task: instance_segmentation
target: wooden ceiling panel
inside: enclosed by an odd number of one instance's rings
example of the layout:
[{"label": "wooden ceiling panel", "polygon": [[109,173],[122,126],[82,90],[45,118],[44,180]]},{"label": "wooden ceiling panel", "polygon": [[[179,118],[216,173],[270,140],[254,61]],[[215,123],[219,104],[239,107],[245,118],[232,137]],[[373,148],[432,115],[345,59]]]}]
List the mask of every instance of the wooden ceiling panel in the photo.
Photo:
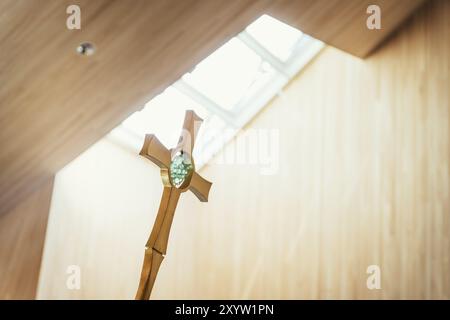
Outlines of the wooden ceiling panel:
[{"label": "wooden ceiling panel", "polygon": [[[270,9],[270,13],[281,20],[283,20],[312,36],[340,49],[360,57],[365,57],[370,53],[415,10],[427,0],[303,0],[299,1],[283,0],[276,4]],[[381,12],[381,30],[371,30],[366,27],[366,23],[368,16],[367,9],[369,5],[379,5]]]},{"label": "wooden ceiling panel", "polygon": [[[365,24],[367,1],[359,0],[340,1],[326,0],[313,1],[309,0],[182,0],[45,0],[1,0],[0,8],[0,126],[0,214],[9,210],[34,189],[49,179],[61,168],[190,69],[201,60],[263,13],[272,14],[335,46],[356,54],[367,53],[372,49],[423,0],[408,0],[409,6],[404,9],[398,2],[405,4],[405,0],[386,0],[372,1],[390,5],[391,11],[383,12],[383,35],[369,37],[360,25],[363,18]],[[67,5],[76,4],[81,7],[81,30],[66,29]],[[77,46],[84,41],[92,42],[97,49],[93,56],[81,56],[76,51]]]}]

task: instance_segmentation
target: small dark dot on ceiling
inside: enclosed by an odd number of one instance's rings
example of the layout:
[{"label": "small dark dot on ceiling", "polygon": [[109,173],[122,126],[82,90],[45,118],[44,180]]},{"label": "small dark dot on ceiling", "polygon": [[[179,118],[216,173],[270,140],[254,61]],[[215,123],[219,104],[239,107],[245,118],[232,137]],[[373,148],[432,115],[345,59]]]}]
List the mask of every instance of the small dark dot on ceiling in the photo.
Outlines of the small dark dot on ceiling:
[{"label": "small dark dot on ceiling", "polygon": [[76,49],[79,54],[89,56],[95,53],[95,49],[94,45],[88,42],[83,42],[85,43],[81,43]]}]

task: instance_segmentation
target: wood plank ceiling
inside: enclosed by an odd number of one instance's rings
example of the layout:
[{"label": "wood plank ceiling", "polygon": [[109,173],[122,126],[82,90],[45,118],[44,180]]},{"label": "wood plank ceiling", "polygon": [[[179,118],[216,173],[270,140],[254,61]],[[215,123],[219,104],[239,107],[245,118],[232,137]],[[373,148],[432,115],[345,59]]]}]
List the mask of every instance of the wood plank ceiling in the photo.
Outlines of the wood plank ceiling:
[{"label": "wood plank ceiling", "polygon": [[[190,69],[197,63],[263,13],[271,14],[296,26],[318,38],[356,55],[364,56],[379,45],[383,39],[425,0],[380,0],[376,1],[298,0],[294,1],[242,0],[213,1],[209,0],[80,0],[49,0],[45,1],[23,0],[2,0],[0,4],[0,85],[0,214],[10,210],[34,189],[50,179],[56,172],[139,108]],[[365,26],[367,4],[379,4],[382,9],[382,30],[370,31]],[[66,25],[66,7],[72,3],[81,6],[81,30],[67,30]],[[96,53],[89,57],[76,54],[76,47],[86,40],[96,45]]]},{"label": "wood plank ceiling", "polygon": [[[426,1],[420,0],[350,0],[285,0],[282,5],[277,6],[272,9],[272,13],[281,20],[285,21],[312,36],[338,48],[360,57],[365,57],[380,45],[385,38],[394,30],[414,11]],[[367,8],[371,5],[379,5],[381,12],[381,30],[369,30],[366,26],[366,22],[368,17]]]}]

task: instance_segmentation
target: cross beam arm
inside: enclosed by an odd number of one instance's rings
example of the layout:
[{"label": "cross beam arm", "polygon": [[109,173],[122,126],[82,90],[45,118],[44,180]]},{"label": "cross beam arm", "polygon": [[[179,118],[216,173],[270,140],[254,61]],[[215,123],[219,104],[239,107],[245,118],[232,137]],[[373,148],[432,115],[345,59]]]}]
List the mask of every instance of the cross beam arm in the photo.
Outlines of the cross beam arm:
[{"label": "cross beam arm", "polygon": [[154,134],[146,134],[144,144],[139,154],[150,160],[162,169],[166,169],[169,168],[171,159],[171,154],[169,150],[160,142]]},{"label": "cross beam arm", "polygon": [[209,193],[212,183],[208,181],[202,177],[196,172],[194,172],[189,186],[189,190],[191,190],[197,197],[201,202],[207,202],[208,200]]},{"label": "cross beam arm", "polygon": [[179,141],[176,150],[182,150],[190,155],[192,155],[193,150],[198,131],[203,121],[193,110],[187,110],[185,116],[183,127]]}]

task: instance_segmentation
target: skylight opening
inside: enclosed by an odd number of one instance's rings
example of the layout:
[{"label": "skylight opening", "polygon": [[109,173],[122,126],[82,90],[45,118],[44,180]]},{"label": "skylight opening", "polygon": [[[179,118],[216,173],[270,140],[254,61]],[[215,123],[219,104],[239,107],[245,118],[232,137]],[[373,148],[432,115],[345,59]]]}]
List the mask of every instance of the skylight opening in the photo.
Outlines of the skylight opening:
[{"label": "skylight opening", "polygon": [[279,59],[285,63],[291,56],[296,46],[300,41],[303,34],[302,32],[267,15],[263,15],[253,23],[246,28],[246,32]]},{"label": "skylight opening", "polygon": [[180,132],[175,132],[171,126],[167,126],[161,119],[170,119],[175,123],[182,123],[186,107],[189,106],[189,109],[194,110],[201,118],[207,118],[211,115],[205,108],[189,97],[172,87],[168,87],[165,91],[148,102],[142,110],[134,113],[122,123],[122,127],[140,139],[146,134],[152,132],[152,127],[158,134],[158,139],[165,145],[172,146],[177,143]]},{"label": "skylight opening", "polygon": [[176,145],[180,133],[185,111],[190,109],[195,111],[204,121],[197,138],[194,155],[198,169],[212,157],[285,86],[290,79],[324,47],[323,43],[304,34],[300,31],[267,15],[263,15],[251,24],[238,35],[230,40],[198,64],[194,69],[147,103],[142,110],[133,114],[107,136],[111,140],[128,148],[134,153],[138,152],[147,133],[155,133],[163,144],[169,147]]},{"label": "skylight opening", "polygon": [[183,76],[182,79],[195,89],[203,93],[223,108],[227,110],[231,110],[246,95],[254,93],[272,78],[275,72],[274,68],[238,38],[233,38],[212,54],[197,65],[193,71]]}]

